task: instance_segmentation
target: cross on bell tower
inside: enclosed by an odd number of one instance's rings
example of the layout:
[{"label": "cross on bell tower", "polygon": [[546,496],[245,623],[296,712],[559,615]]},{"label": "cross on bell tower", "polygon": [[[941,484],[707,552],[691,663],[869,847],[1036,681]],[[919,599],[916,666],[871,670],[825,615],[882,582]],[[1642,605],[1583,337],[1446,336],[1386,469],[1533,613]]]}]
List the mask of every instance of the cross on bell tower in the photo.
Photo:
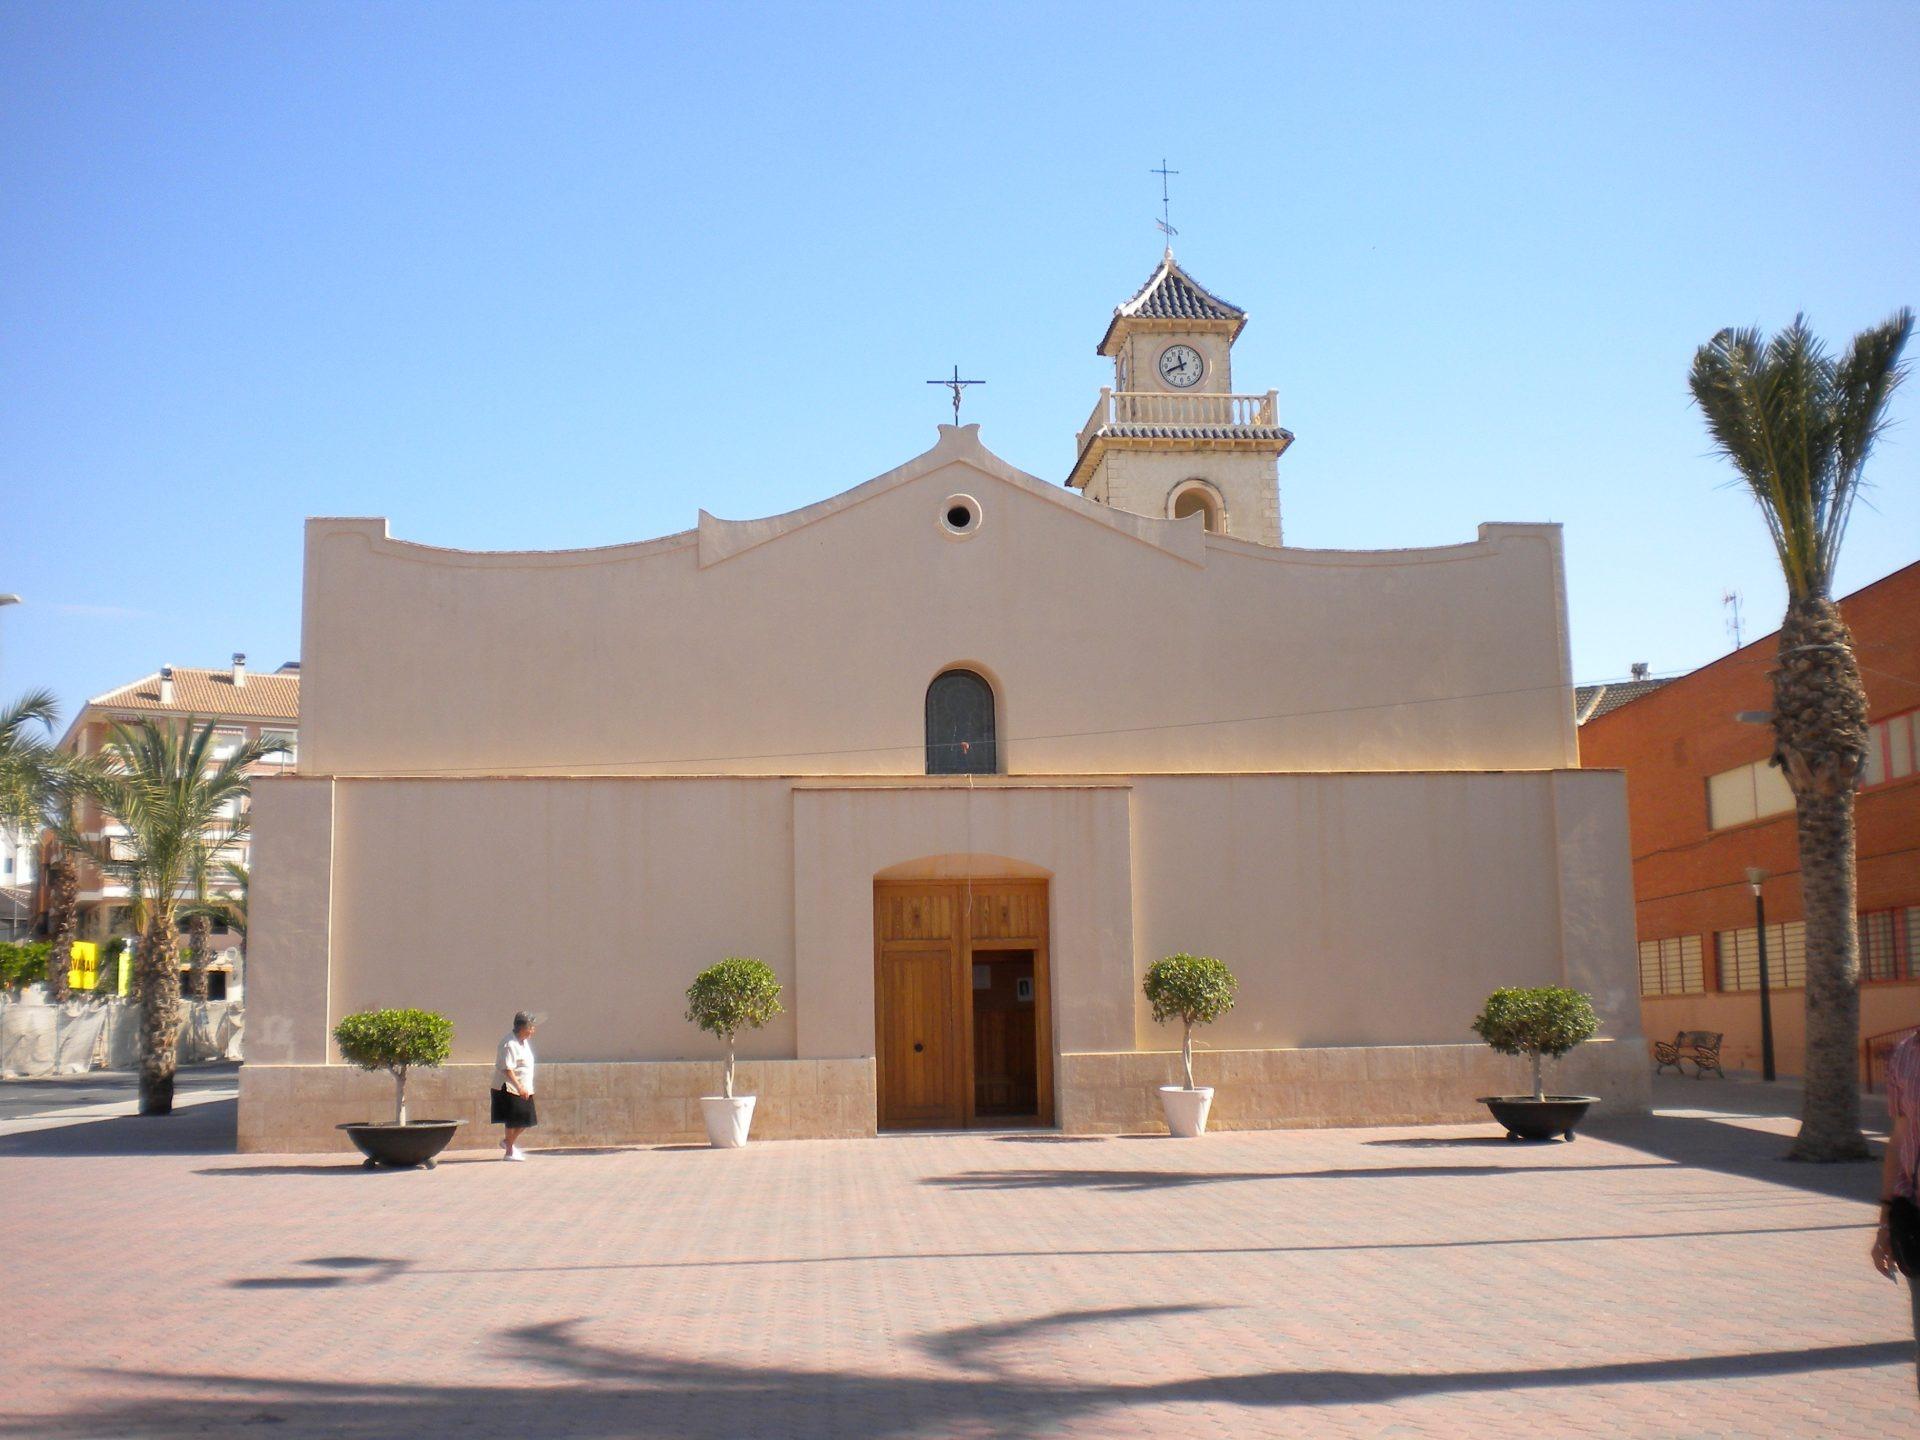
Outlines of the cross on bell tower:
[{"label": "cross on bell tower", "polygon": [[1162,178],[1162,194],[1163,216],[1156,224],[1166,238],[1169,251],[1171,250],[1171,239],[1179,233],[1170,223],[1170,194],[1168,186],[1168,177],[1182,173],[1167,168],[1166,160],[1163,156],[1160,167],[1149,172],[1157,174]]}]

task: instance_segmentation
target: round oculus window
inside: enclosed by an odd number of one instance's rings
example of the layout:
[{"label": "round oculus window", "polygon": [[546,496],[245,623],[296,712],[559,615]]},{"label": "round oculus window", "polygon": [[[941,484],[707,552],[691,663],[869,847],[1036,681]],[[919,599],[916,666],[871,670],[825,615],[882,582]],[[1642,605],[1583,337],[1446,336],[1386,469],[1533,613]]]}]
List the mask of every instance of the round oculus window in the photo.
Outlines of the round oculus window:
[{"label": "round oculus window", "polygon": [[968,538],[977,531],[981,522],[980,505],[974,497],[964,494],[954,494],[943,501],[940,508],[940,524],[951,538]]}]

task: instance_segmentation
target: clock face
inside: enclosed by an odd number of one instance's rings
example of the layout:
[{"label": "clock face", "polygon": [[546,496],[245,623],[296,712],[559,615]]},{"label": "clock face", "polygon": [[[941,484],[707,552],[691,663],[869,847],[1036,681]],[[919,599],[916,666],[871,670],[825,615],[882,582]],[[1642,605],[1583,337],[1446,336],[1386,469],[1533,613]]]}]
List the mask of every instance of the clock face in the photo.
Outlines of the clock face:
[{"label": "clock face", "polygon": [[1189,388],[1200,380],[1204,371],[1204,361],[1196,350],[1186,344],[1176,344],[1165,350],[1159,358],[1158,369],[1161,378],[1168,385],[1179,388]]}]

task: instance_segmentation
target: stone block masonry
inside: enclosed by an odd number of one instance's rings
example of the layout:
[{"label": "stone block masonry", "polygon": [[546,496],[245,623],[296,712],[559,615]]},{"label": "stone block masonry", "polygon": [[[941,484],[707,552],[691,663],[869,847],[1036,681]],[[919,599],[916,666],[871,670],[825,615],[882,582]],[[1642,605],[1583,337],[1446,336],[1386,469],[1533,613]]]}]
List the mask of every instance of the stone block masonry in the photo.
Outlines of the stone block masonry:
[{"label": "stone block masonry", "polygon": [[[1195,1055],[1196,1080],[1217,1089],[1209,1126],[1220,1131],[1450,1123],[1486,1119],[1478,1097],[1524,1090],[1526,1064],[1477,1044],[1200,1051]],[[720,1093],[722,1066],[717,1062],[543,1063],[537,1095],[542,1123],[529,1139],[535,1147],[607,1146],[703,1142],[699,1096]],[[336,1127],[345,1121],[390,1119],[394,1087],[387,1076],[341,1065],[279,1066],[248,1063],[240,1072],[238,1147],[249,1154],[351,1152],[351,1142]],[[736,1092],[758,1096],[752,1134],[762,1140],[872,1137],[876,1134],[876,1063],[870,1058],[739,1062]],[[1179,1081],[1178,1052],[1063,1052],[1057,1061],[1058,1119],[1065,1133],[1159,1133],[1164,1127],[1156,1087]],[[1594,1040],[1546,1070],[1549,1091],[1599,1095],[1608,1116],[1647,1113],[1651,1064],[1639,1044]],[[415,1118],[465,1118],[455,1149],[486,1149],[497,1144],[499,1130],[489,1122],[490,1065],[462,1063],[416,1073],[409,1081],[409,1113]]]},{"label": "stone block masonry", "polygon": [[[1529,1082],[1526,1063],[1480,1044],[1195,1051],[1195,1083],[1216,1087],[1209,1127],[1224,1130],[1349,1127],[1468,1122],[1487,1118],[1479,1096],[1523,1092]],[[1181,1081],[1180,1055],[1172,1052],[1065,1053],[1058,1058],[1060,1128],[1071,1133],[1155,1133],[1165,1128],[1156,1088]],[[1650,1063],[1642,1046],[1597,1039],[1545,1068],[1548,1092],[1598,1095],[1608,1114],[1646,1114],[1651,1101]]]},{"label": "stone block masonry", "polygon": [[[537,1100],[541,1123],[527,1142],[541,1147],[702,1142],[706,1137],[698,1098],[721,1092],[723,1065],[718,1062],[543,1063],[538,1072]],[[248,1065],[240,1071],[238,1149],[245,1153],[322,1153],[352,1151],[351,1141],[335,1127],[343,1122],[391,1119],[395,1086],[388,1075],[341,1065]],[[736,1067],[736,1093],[758,1096],[752,1130],[755,1139],[854,1138],[875,1134],[875,1072],[872,1058],[740,1061]],[[416,1119],[465,1119],[454,1148],[479,1149],[497,1146],[500,1130],[490,1122],[491,1065],[458,1064],[414,1072],[408,1081],[409,1115]]]}]

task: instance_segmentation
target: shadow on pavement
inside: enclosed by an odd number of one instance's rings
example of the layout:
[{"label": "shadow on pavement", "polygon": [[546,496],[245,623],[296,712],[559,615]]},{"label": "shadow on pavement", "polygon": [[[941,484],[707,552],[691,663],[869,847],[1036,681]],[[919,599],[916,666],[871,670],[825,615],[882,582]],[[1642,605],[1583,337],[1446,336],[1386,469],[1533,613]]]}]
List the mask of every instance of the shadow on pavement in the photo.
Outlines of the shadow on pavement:
[{"label": "shadow on pavement", "polygon": [[182,1155],[234,1153],[237,1142],[237,1100],[226,1098],[176,1108],[171,1115],[160,1117],[128,1115],[78,1121],[0,1136],[0,1159],[11,1157],[45,1158]]},{"label": "shadow on pavement", "polygon": [[351,1380],[306,1381],[225,1374],[117,1373],[151,1385],[156,1393],[132,1399],[96,1399],[77,1386],[69,1415],[0,1418],[0,1434],[43,1437],[115,1435],[129,1440],[270,1433],[287,1440],[322,1435],[360,1440],[473,1433],[564,1436],[577,1440],[647,1437],[711,1440],[776,1432],[799,1440],[856,1435],[882,1440],[942,1432],[1032,1436],[1126,1412],[1136,1424],[1144,1407],[1221,1405],[1270,1410],[1330,1408],[1438,1395],[1801,1375],[1819,1372],[1912,1366],[1912,1343],[1899,1341],[1544,1367],[1422,1373],[1396,1370],[1283,1370],[1128,1383],[1075,1383],[1070,1366],[1035,1375],[1039,1346],[1120,1343],[1113,1330],[1079,1339],[1073,1330],[1177,1322],[1187,1336],[1206,1338],[1208,1315],[1157,1306],[1061,1313],[930,1336],[918,1348],[949,1370],[932,1374],[806,1370],[746,1360],[671,1358],[589,1342],[578,1335],[578,1320],[529,1325],[496,1335],[498,1361],[547,1372],[549,1383],[519,1376],[493,1384],[449,1385]]},{"label": "shadow on pavement", "polygon": [[921,1183],[963,1190],[1077,1188],[1119,1191],[1138,1191],[1228,1183],[1315,1180],[1418,1178],[1488,1178],[1524,1173],[1664,1170],[1676,1167],[1654,1162],[1586,1164],[1570,1163],[1559,1165],[1510,1165],[1500,1164],[1355,1167],[1293,1172],[1195,1171],[1168,1171],[1113,1169],[1052,1169],[976,1171],[928,1178]]},{"label": "shadow on pavement", "polygon": [[1445,1137],[1411,1137],[1368,1140],[1361,1142],[1367,1146],[1416,1149],[1437,1148],[1503,1148],[1512,1143],[1504,1134]]},{"label": "shadow on pavement", "polygon": [[[1575,1244],[1610,1244],[1683,1240],[1733,1240],[1748,1237],[1851,1231],[1866,1236],[1873,1226],[1866,1220],[1858,1222],[1700,1229],[1404,1241],[1367,1240],[1260,1246],[1233,1245],[1176,1247],[1000,1249],[995,1250],[882,1252],[738,1259],[708,1258],[681,1260],[595,1262],[516,1266],[422,1266],[400,1259],[366,1261],[371,1268],[350,1283],[382,1283],[411,1276],[508,1275],[746,1269],[1023,1259],[1194,1258],[1292,1254],[1418,1251]],[[261,1276],[230,1280],[229,1289],[282,1289],[325,1288],[318,1279],[304,1276]],[[335,1263],[324,1258],[298,1262],[313,1267]]]},{"label": "shadow on pavement", "polygon": [[1808,1164],[1785,1159],[1791,1137],[1742,1125],[1742,1115],[1714,1116],[1657,1113],[1651,1116],[1617,1118],[1590,1122],[1585,1129],[1597,1138],[1684,1166],[1721,1173],[1836,1198],[1871,1202],[1876,1198],[1881,1164],[1876,1144],[1874,1160],[1832,1164]]}]

